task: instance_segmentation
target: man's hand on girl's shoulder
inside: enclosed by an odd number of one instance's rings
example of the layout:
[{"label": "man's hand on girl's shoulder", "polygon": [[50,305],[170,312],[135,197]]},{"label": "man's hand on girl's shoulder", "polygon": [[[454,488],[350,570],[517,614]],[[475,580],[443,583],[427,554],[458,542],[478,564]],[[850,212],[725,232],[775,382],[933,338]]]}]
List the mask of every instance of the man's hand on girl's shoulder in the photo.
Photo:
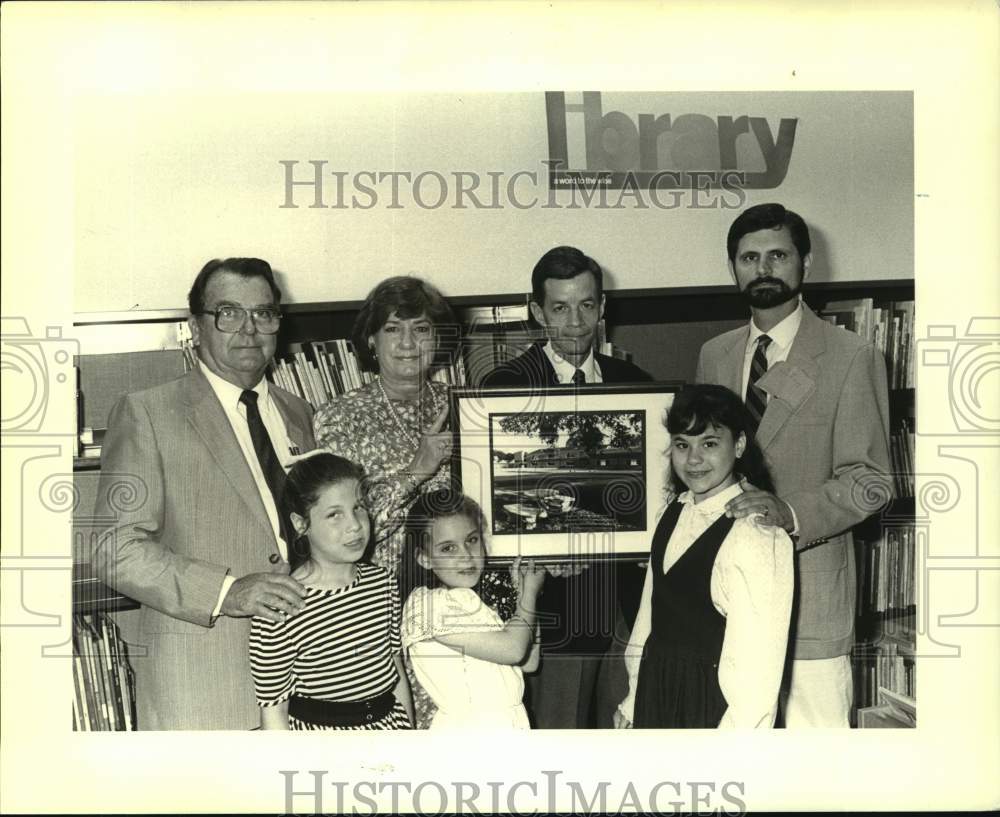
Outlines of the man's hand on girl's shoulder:
[{"label": "man's hand on girl's shoulder", "polygon": [[743,487],[743,493],[728,502],[726,506],[726,515],[735,518],[757,515],[759,525],[766,527],[779,527],[790,533],[794,530],[795,524],[794,516],[789,505],[783,500],[771,493],[757,488],[745,480],[740,483]]}]

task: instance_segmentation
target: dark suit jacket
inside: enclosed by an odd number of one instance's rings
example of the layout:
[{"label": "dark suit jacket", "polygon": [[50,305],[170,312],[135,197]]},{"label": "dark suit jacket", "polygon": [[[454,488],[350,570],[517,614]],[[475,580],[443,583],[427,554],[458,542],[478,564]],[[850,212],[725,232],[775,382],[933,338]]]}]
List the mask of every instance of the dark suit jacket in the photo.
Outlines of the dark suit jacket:
[{"label": "dark suit jacket", "polygon": [[[199,368],[174,381],[123,397],[111,411],[104,445],[96,514],[107,516],[110,526],[92,554],[93,567],[106,583],[143,604],[122,623],[136,677],[137,712],[139,729],[249,729],[259,724],[248,658],[249,618],[211,617],[227,572],[238,578],[253,572],[287,572],[258,489],[224,410]],[[314,449],[310,407],[301,399],[269,383],[269,391],[283,419],[290,442],[304,452]]]},{"label": "dark suit jacket", "polygon": [[[620,604],[628,626],[632,627],[640,599],[645,572],[632,563],[617,563],[608,565],[593,564],[578,576],[565,578],[547,577],[538,601],[542,643],[547,653],[603,654],[610,645],[614,630],[616,603]],[[481,386],[536,386],[540,388],[574,388],[559,382],[540,342],[533,345],[521,356],[493,370],[485,379]],[[629,362],[598,354],[596,358],[605,383],[649,382],[653,378],[642,369]]]},{"label": "dark suit jacket", "polygon": [[[486,376],[482,386],[523,386],[536,385],[540,387],[560,386],[555,371],[543,350],[545,342],[533,344],[526,352],[513,360],[496,368]],[[597,353],[596,358],[602,374],[603,381],[607,383],[649,382],[653,378],[642,369],[629,362]]]},{"label": "dark suit jacket", "polygon": [[[832,326],[804,307],[802,321],[786,361],[773,365],[757,383],[770,397],[755,438],[771,469],[777,493],[795,510],[800,526],[797,542],[797,616],[793,623],[795,659],[828,658],[847,654],[852,646],[856,583],[851,527],[877,511],[891,496],[888,399],[885,360],[875,348],[854,333]],[[701,348],[696,381],[721,384],[739,393],[749,325],[713,338]]]}]

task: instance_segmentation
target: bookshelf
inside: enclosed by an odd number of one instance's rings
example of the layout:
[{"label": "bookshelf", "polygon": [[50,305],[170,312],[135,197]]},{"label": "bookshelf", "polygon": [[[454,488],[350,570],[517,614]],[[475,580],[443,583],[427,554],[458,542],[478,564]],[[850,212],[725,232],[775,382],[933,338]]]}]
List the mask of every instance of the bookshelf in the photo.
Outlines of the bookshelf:
[{"label": "bookshelf", "polygon": [[883,296],[828,300],[821,313],[829,321],[868,338],[885,356],[890,399],[890,454],[895,498],[878,514],[855,528],[855,552],[857,575],[857,600],[855,646],[853,651],[856,725],[862,728],[914,727],[916,722],[915,543],[918,531],[915,513],[914,439],[916,428],[914,378],[914,299],[879,293]]},{"label": "bookshelf", "polygon": [[[893,447],[897,499],[877,518],[870,519],[856,531],[858,579],[857,643],[854,652],[857,719],[858,726],[912,725],[897,713],[915,698],[914,608],[905,593],[913,593],[913,532],[912,442],[906,459],[904,435],[915,430],[913,386],[899,377],[889,396],[893,436],[900,439]],[[627,355],[659,380],[692,381],[701,344],[747,321],[747,309],[740,295],[727,286],[606,291],[607,353]],[[108,412],[121,395],[180,376],[191,363],[184,309],[143,312],[79,314],[74,326],[80,343],[80,425],[99,430],[105,426]],[[286,304],[275,361],[267,376],[316,404],[365,380],[365,374],[350,368],[351,351],[347,343],[360,301]],[[449,298],[462,324],[459,364],[439,376],[447,381],[477,383],[491,367],[516,354],[540,334],[530,323],[524,294]],[[892,320],[892,304],[914,300],[913,281],[873,281],[815,284],[804,289],[804,301],[817,312],[852,313],[854,329],[875,333],[877,313]],[[127,666],[127,649],[113,623],[117,612],[137,607],[137,603],[101,585],[79,560],[73,575],[74,632],[101,633],[115,641],[105,649]],[[92,510],[101,461],[92,457],[74,459],[75,480],[81,485],[79,509]],[[913,342],[911,309],[909,335],[882,330],[890,376],[895,358]],[[114,710],[123,716],[97,720],[97,728],[135,728],[124,716],[124,704]],[[74,728],[94,728],[94,722],[78,717],[79,699],[74,705]],[[75,547],[95,532],[74,524]],[[851,300],[871,310],[866,324],[863,310],[855,318]],[[74,661],[75,678],[81,678],[86,665]],[[128,672],[109,677],[129,684]]]}]

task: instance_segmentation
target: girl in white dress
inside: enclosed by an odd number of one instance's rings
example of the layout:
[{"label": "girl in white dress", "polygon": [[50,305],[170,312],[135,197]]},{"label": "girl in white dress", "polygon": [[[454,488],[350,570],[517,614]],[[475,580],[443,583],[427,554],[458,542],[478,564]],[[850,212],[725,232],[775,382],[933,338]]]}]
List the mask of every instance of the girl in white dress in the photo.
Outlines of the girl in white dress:
[{"label": "girl in white dress", "polygon": [[522,669],[537,663],[537,649],[533,647],[535,624],[535,602],[544,578],[544,570],[529,563],[516,562],[511,572],[518,590],[517,611],[506,623],[478,594],[487,553],[483,532],[483,517],[480,507],[469,497],[444,489],[421,495],[411,508],[407,518],[402,570],[402,598],[406,598],[402,618],[402,645],[417,679],[439,707],[429,728],[531,728],[522,701],[524,689]]}]

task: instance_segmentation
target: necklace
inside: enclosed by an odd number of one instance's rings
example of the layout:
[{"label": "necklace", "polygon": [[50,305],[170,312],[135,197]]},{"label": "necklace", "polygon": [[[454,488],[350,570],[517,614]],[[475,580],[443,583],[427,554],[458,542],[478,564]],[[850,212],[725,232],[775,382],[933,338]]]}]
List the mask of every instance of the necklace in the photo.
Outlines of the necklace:
[{"label": "necklace", "polygon": [[400,432],[411,444],[415,448],[419,447],[419,441],[410,431],[406,426],[393,405],[384,387],[381,376],[376,379],[383,399],[396,426]]}]

